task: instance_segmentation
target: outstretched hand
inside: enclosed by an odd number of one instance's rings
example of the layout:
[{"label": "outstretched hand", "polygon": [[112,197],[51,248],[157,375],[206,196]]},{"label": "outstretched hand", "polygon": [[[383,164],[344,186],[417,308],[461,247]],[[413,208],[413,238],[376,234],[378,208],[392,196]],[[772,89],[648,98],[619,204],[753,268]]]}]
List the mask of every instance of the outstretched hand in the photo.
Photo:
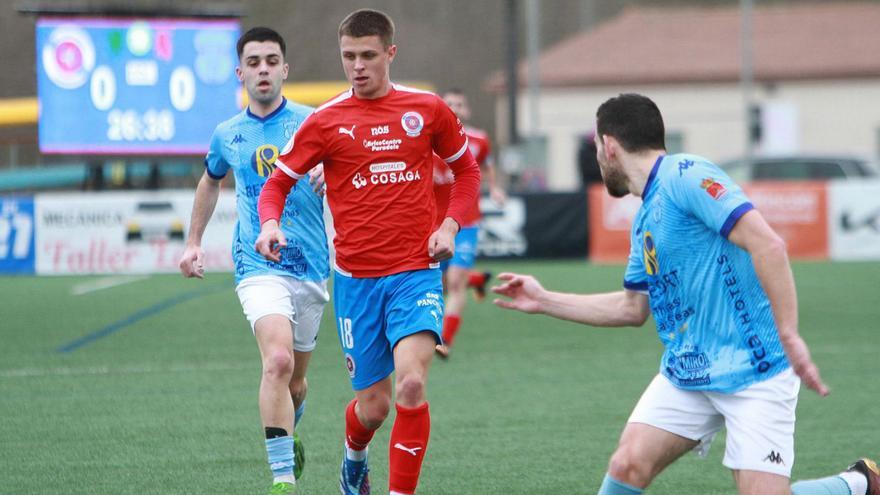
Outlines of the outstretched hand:
[{"label": "outstretched hand", "polygon": [[495,299],[493,303],[502,308],[516,310],[528,313],[538,313],[542,311],[541,304],[541,300],[547,291],[542,286],[533,276],[511,273],[501,273],[497,278],[505,283],[492,287],[491,291],[510,299]]}]

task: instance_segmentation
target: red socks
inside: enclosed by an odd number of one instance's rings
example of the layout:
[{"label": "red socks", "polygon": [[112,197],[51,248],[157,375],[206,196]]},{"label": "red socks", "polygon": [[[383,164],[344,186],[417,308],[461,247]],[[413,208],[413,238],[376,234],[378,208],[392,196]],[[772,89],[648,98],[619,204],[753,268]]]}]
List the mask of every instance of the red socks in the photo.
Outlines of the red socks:
[{"label": "red socks", "polygon": [[474,288],[482,285],[486,283],[486,277],[485,273],[477,271],[468,271],[468,287]]},{"label": "red socks", "polygon": [[346,407],[345,418],[346,443],[349,448],[353,450],[364,450],[374,436],[375,430],[370,430],[362,425],[355,412],[355,406],[358,400],[354,399]]},{"label": "red socks", "polygon": [[460,315],[454,314],[446,314],[443,321],[442,340],[447,346],[451,347],[459,328],[461,320]]},{"label": "red socks", "polygon": [[414,408],[406,408],[396,403],[397,415],[391,432],[390,441],[389,468],[390,472],[389,479],[390,491],[405,494],[414,494],[417,486],[422,463],[430,434],[430,418],[428,402]]}]

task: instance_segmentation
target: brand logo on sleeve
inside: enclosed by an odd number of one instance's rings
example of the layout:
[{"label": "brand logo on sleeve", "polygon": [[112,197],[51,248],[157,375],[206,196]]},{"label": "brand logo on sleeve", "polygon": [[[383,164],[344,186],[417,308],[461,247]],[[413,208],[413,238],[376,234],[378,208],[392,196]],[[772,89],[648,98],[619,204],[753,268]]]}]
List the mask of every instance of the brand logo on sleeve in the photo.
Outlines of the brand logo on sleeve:
[{"label": "brand logo on sleeve", "polygon": [[414,138],[419,136],[424,126],[424,119],[418,112],[412,111],[404,113],[401,119],[401,124],[407,135]]},{"label": "brand logo on sleeve", "polygon": [[681,177],[685,171],[694,165],[694,161],[692,160],[684,159],[678,163],[679,176]]}]

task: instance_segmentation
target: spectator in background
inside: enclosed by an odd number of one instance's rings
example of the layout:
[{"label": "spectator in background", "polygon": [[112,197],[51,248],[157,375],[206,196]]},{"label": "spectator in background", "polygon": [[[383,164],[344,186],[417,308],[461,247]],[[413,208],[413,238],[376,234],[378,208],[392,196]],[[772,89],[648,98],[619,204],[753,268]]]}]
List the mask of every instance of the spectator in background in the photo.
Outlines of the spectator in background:
[{"label": "spectator in background", "polygon": [[[461,323],[461,316],[466,304],[466,290],[473,287],[476,300],[481,301],[485,298],[485,287],[491,276],[491,272],[473,271],[476,259],[481,215],[479,203],[480,199],[478,196],[463,220],[465,222],[455,239],[456,250],[452,259],[441,262],[446,307],[443,322],[442,343],[437,346],[437,353],[442,359],[447,359]],[[481,177],[486,181],[491,200],[501,207],[506,202],[506,195],[497,182],[489,138],[485,131],[466,125],[470,121],[471,111],[467,98],[461,89],[453,88],[442,94],[445,101],[464,125],[464,130],[468,140],[468,146],[481,169]],[[445,217],[453,179],[451,171],[445,163],[435,155],[434,162],[434,190],[439,220]]]},{"label": "spectator in background", "polygon": [[581,140],[578,150],[577,158],[582,185],[586,188],[595,183],[600,183],[602,180],[601,173],[596,156],[595,131],[589,131]]}]

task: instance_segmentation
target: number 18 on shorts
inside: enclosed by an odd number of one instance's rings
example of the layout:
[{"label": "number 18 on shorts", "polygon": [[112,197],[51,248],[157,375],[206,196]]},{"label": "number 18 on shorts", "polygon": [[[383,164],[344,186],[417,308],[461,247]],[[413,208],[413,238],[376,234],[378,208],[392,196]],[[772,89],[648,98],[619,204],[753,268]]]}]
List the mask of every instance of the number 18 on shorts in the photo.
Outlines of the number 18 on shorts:
[{"label": "number 18 on shorts", "polygon": [[337,320],[337,329],[346,365],[354,390],[362,390],[390,375],[394,368],[392,348],[402,339],[410,335],[425,331],[431,332],[439,344],[442,329],[443,307],[441,273],[438,268],[404,272],[378,278],[355,278],[334,272],[334,304]]}]

